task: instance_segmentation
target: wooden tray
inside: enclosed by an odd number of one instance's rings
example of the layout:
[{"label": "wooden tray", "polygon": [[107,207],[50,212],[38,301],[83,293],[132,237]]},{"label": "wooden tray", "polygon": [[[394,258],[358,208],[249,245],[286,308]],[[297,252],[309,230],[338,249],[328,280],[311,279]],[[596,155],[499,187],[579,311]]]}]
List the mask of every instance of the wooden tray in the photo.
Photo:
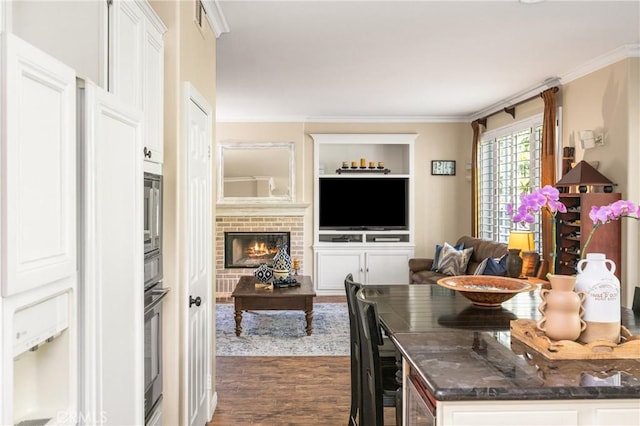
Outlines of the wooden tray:
[{"label": "wooden tray", "polygon": [[637,359],[640,353],[640,335],[632,335],[626,327],[621,326],[621,343],[617,344],[603,340],[585,344],[573,341],[565,340],[555,341],[550,339],[536,327],[536,321],[527,319],[510,320],[511,336],[519,341],[532,348],[548,359],[555,360],[613,359]]}]

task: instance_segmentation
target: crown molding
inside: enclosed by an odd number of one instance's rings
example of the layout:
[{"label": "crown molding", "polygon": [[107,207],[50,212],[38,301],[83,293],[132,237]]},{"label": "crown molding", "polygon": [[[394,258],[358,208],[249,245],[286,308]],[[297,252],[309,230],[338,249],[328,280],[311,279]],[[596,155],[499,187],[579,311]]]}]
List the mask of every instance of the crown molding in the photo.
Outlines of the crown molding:
[{"label": "crown molding", "polygon": [[167,28],[157,14],[148,1],[137,0],[138,4],[149,21],[157,31],[161,34],[167,33]]},{"label": "crown molding", "polygon": [[622,60],[634,57],[640,57],[640,44],[630,44],[628,45],[624,45],[612,51],[595,58],[575,69],[561,76],[560,79],[563,85],[567,83],[594,72],[605,67]]},{"label": "crown molding", "polygon": [[221,6],[217,0],[201,0],[206,13],[207,20],[209,24],[214,32],[217,39],[224,33],[230,32],[229,27],[222,10]]},{"label": "crown molding", "polygon": [[560,85],[560,79],[556,77],[546,79],[545,81],[535,86],[515,94],[491,105],[475,113],[467,118],[468,122],[491,114],[506,107],[513,105],[530,98],[549,88]]},{"label": "crown molding", "polygon": [[365,117],[359,116],[320,116],[316,117],[292,116],[263,116],[261,117],[245,117],[239,118],[217,117],[215,121],[225,123],[241,123],[245,122],[252,123],[342,123],[430,123],[464,122],[468,121],[468,117],[464,116],[369,116]]}]

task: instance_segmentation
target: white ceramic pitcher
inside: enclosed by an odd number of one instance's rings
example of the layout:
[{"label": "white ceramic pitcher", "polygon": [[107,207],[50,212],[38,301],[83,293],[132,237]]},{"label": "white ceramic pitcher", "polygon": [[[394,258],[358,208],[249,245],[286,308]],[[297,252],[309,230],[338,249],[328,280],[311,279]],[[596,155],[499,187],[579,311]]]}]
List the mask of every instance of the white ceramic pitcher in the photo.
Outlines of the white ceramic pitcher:
[{"label": "white ceramic pitcher", "polygon": [[583,303],[584,313],[583,319],[586,323],[586,329],[581,333],[579,340],[586,343],[602,340],[618,343],[620,338],[620,283],[615,274],[616,266],[614,262],[606,258],[605,254],[599,253],[588,253],[585,259],[578,262],[577,269],[578,273],[576,281],[575,290],[586,292],[586,297]]}]

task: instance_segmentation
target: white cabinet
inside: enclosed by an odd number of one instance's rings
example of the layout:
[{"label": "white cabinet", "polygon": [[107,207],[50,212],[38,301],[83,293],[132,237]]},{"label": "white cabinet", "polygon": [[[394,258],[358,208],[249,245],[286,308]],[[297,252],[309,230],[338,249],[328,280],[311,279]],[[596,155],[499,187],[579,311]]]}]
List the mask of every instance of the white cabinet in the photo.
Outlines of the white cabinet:
[{"label": "white cabinet", "polygon": [[[595,425],[606,426],[637,426],[640,415],[640,409],[638,400],[597,399],[597,400],[495,401],[454,401],[438,402],[436,426],[528,426],[532,425],[579,426]],[[407,422],[407,426],[411,426],[415,424]]]},{"label": "white cabinet", "polygon": [[366,284],[409,284],[409,275],[408,262],[410,258],[414,257],[414,249],[408,249],[398,248],[380,249],[369,249],[365,254],[365,278],[363,282]]},{"label": "white cabinet", "polygon": [[109,61],[109,90],[126,103],[142,111],[144,115],[144,143],[142,153],[145,160],[145,171],[160,174],[163,160],[163,96],[164,74],[164,50],[162,36],[167,29],[147,2],[127,1],[114,1],[110,8],[109,38],[110,42]]},{"label": "white cabinet", "polygon": [[4,100],[2,114],[2,154],[0,168],[3,172],[1,215],[3,247],[2,258],[2,296],[6,297],[75,276],[76,270],[76,149],[75,126],[75,71],[9,33],[2,36],[2,83]]},{"label": "white cabinet", "polygon": [[603,426],[637,426],[640,415],[640,404],[637,399],[602,399],[580,400],[575,399],[557,400],[539,400],[534,399],[522,400],[479,400],[445,401],[437,400],[427,389],[425,382],[411,365],[407,359],[403,357],[403,399],[406,409],[404,415],[404,425],[411,426],[529,426],[535,425],[576,426],[598,425]]},{"label": "white cabinet", "polygon": [[356,282],[361,282],[361,276],[360,271],[364,269],[364,254],[358,250],[351,250],[331,249],[324,250],[320,249],[315,249],[315,277],[314,282],[316,287],[316,291],[320,294],[339,294],[345,292],[344,281],[347,274],[352,273]]},{"label": "white cabinet", "polygon": [[142,109],[143,90],[144,30],[144,15],[135,1],[114,1],[110,7],[109,14],[109,91],[113,93],[126,103],[137,109]]},{"label": "white cabinet", "polygon": [[333,294],[344,293],[344,280],[347,274],[353,274],[354,280],[363,284],[409,284],[408,260],[414,255],[414,250],[410,248],[387,247],[365,248],[338,248],[330,246],[316,249],[315,265],[316,271],[314,280],[318,294]]},{"label": "white cabinet", "polygon": [[2,175],[0,190],[0,266],[2,285],[0,301],[0,424],[13,424],[41,419],[54,419],[53,424],[66,422],[67,416],[77,412],[77,264],[76,167],[75,96],[76,76],[74,70],[10,33],[0,35],[0,76],[3,100],[0,104],[0,168]]},{"label": "white cabinet", "polygon": [[365,284],[409,284],[408,260],[414,255],[413,158],[415,134],[311,134],[314,142],[314,280],[318,294],[344,294],[344,278],[349,273],[353,274],[355,280]]},{"label": "white cabinet", "polygon": [[139,153],[142,148],[142,119],[139,110],[132,108],[113,95],[87,82],[78,92],[84,106],[81,137],[83,148],[82,164],[86,165],[82,172],[81,228],[83,237],[82,264],[83,295],[81,300],[83,329],[81,350],[84,362],[81,376],[83,381],[82,413],[98,419],[103,412],[107,418],[100,424],[109,425],[138,425],[144,423],[144,346],[143,211],[143,162]]},{"label": "white cabinet", "polygon": [[143,106],[145,130],[144,145],[144,159],[149,162],[161,164],[163,160],[163,108],[164,62],[164,51],[162,33],[158,31],[157,26],[145,25],[144,40],[143,88]]}]

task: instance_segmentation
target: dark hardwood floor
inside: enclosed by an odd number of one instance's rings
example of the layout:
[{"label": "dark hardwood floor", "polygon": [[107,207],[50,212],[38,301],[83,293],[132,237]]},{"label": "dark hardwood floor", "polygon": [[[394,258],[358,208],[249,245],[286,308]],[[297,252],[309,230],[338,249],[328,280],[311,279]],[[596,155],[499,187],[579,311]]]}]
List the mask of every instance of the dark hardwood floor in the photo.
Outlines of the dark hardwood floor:
[{"label": "dark hardwood floor", "polygon": [[[216,410],[212,419],[206,426],[236,426],[249,425],[272,426],[305,426],[309,425],[332,426],[347,425],[350,407],[350,358],[341,356],[329,357],[216,357],[216,390],[218,398]],[[385,408],[385,425],[395,425],[395,412],[393,408]],[[345,297],[318,297],[314,302],[345,302]],[[226,303],[230,300],[218,300],[218,303]]]}]

